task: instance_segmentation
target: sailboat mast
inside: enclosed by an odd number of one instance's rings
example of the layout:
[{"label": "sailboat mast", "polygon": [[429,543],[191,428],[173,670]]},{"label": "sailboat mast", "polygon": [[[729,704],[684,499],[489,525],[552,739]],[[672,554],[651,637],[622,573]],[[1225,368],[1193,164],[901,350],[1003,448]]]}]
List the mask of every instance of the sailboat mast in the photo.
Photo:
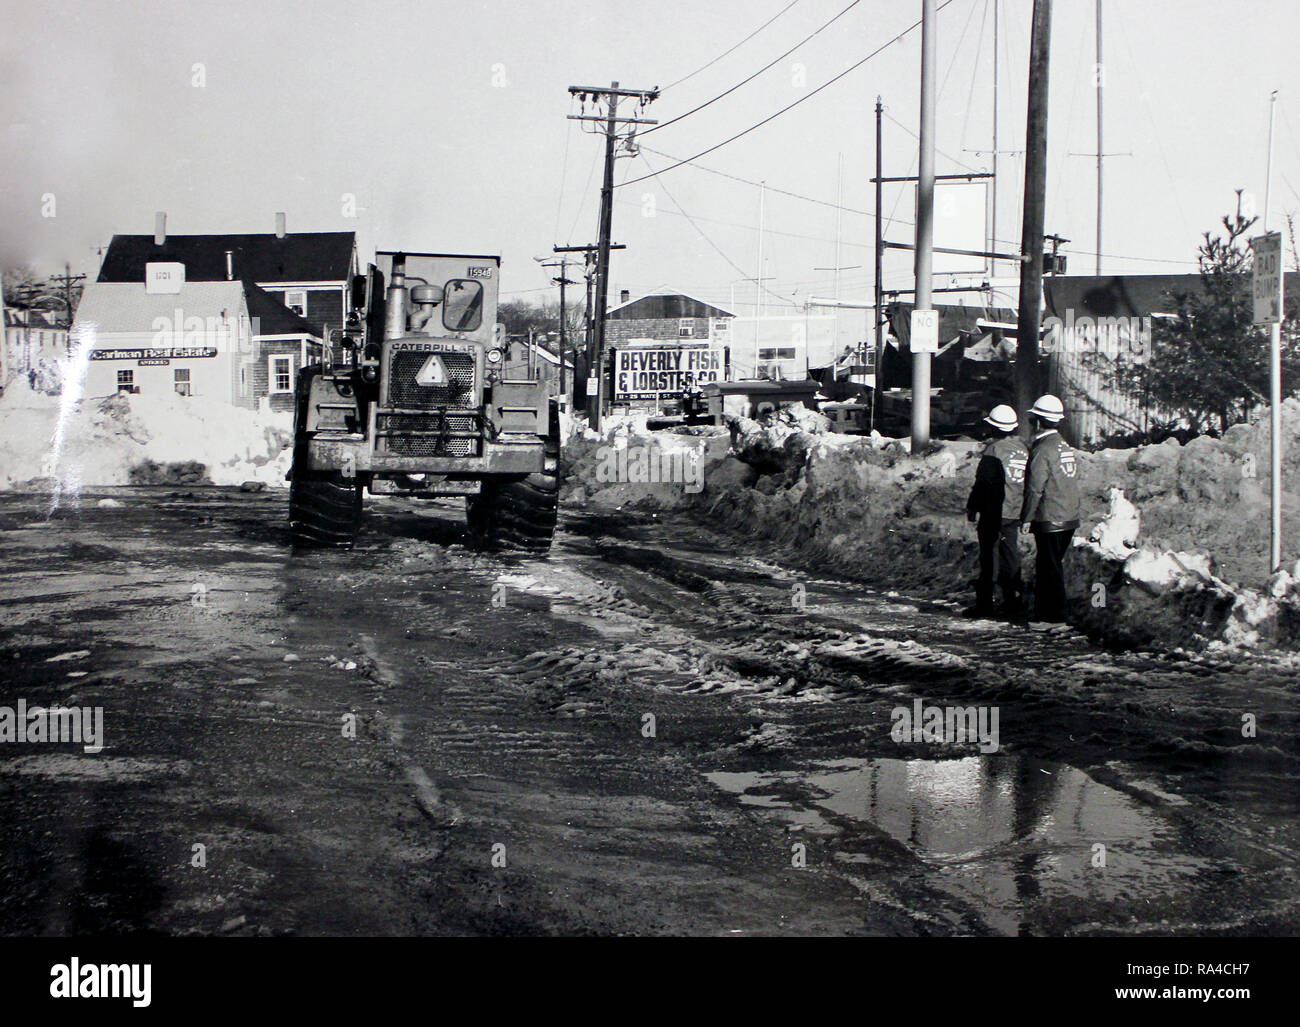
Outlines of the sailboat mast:
[{"label": "sailboat mast", "polygon": [[1095,10],[1096,62],[1094,76],[1094,81],[1096,92],[1096,159],[1097,163],[1096,170],[1097,183],[1096,188],[1096,249],[1095,272],[1098,277],[1102,274],[1103,224],[1103,164],[1104,160],[1103,137],[1103,91],[1105,75],[1102,53],[1102,0],[1095,0]]}]

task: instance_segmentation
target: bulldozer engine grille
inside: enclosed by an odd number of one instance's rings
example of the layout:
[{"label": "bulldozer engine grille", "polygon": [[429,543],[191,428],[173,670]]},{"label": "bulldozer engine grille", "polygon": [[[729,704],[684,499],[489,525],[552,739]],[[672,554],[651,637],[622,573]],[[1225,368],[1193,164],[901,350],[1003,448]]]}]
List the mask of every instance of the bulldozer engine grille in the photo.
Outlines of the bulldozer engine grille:
[{"label": "bulldozer engine grille", "polygon": [[429,414],[377,414],[380,450],[397,455],[421,457],[476,456],[480,454],[481,428],[478,415],[434,412]]},{"label": "bulldozer engine grille", "polygon": [[473,353],[438,352],[449,379],[445,384],[423,385],[417,383],[416,379],[429,356],[430,352],[397,352],[392,355],[388,386],[388,404],[395,407],[427,408],[448,405],[466,406],[475,404],[475,362]]}]

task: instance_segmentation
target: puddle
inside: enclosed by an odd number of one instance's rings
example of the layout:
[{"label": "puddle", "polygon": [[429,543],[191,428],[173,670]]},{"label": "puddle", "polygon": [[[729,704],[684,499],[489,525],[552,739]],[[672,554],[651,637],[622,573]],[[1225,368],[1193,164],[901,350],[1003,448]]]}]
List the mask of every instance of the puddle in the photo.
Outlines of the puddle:
[{"label": "puddle", "polygon": [[[1006,934],[1061,928],[1060,921],[1124,922],[1163,898],[1177,897],[1209,861],[1178,851],[1185,845],[1174,826],[1123,793],[1099,783],[1075,768],[1002,754],[949,760],[849,759],[813,763],[811,770],[764,773],[711,773],[704,776],[744,804],[765,809],[832,848],[840,864],[866,863],[882,831],[934,869],[931,883],[974,909],[993,931]],[[1105,867],[1097,867],[1098,845],[1104,846]]]}]

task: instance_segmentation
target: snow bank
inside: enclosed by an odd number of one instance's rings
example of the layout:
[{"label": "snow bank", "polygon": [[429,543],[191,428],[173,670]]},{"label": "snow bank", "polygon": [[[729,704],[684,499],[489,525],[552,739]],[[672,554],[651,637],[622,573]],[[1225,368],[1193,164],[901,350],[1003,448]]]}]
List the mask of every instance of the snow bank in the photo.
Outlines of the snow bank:
[{"label": "snow bank", "polygon": [[599,434],[578,420],[564,448],[565,478],[561,494],[562,504],[584,506],[606,511],[628,509],[650,510],[682,508],[706,487],[708,468],[718,466],[728,451],[731,439],[726,428],[699,426],[659,432],[648,431],[646,414],[605,418]]},{"label": "snow bank", "polygon": [[184,464],[198,465],[197,478],[219,485],[235,485],[251,480],[282,487],[291,458],[292,414],[287,412],[252,411],[198,397],[185,397],[172,393],[147,397],[122,394],[107,398],[76,399],[30,391],[25,382],[13,382],[0,397],[0,488],[45,488],[74,493],[85,487],[124,485],[140,479],[141,470],[166,477],[169,468]]},{"label": "snow bank", "polygon": [[[1222,438],[1080,454],[1083,525],[1067,558],[1072,621],[1097,636],[1125,644],[1162,648],[1222,646],[1300,646],[1300,560],[1286,574],[1268,574],[1268,422],[1236,426]],[[779,543],[797,560],[914,595],[965,601],[972,598],[978,547],[964,510],[980,446],[970,441],[936,443],[924,456],[912,457],[908,440],[838,435],[797,414],[755,422],[732,417],[728,434],[693,440],[703,462],[703,489],[695,493],[630,483],[607,484],[594,479],[595,453],[610,440],[591,433],[570,444],[566,501],[604,507],[690,510],[734,532]],[[1300,517],[1300,399],[1284,404],[1285,554],[1293,561]],[[622,423],[605,433],[626,433],[630,444],[659,448],[681,445],[683,436],[659,433],[637,436],[637,424]],[[1032,540],[1022,538],[1028,578],[1033,579]]]}]

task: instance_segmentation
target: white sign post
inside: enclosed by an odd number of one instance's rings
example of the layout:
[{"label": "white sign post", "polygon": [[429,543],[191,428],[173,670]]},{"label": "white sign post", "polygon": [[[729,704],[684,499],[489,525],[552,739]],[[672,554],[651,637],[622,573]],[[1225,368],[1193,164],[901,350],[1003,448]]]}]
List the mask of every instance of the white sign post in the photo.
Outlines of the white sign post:
[{"label": "white sign post", "polygon": [[1253,303],[1255,324],[1280,324],[1282,317],[1283,289],[1282,269],[1281,236],[1280,232],[1271,232],[1251,240],[1253,255]]},{"label": "white sign post", "polygon": [[1250,241],[1253,252],[1253,290],[1254,324],[1268,324],[1270,335],[1270,374],[1271,432],[1270,453],[1271,491],[1270,572],[1281,568],[1281,351],[1280,330],[1284,306],[1284,291],[1280,233],[1272,231]]},{"label": "white sign post", "polygon": [[914,309],[911,313],[910,328],[910,348],[912,353],[937,353],[939,349],[939,312],[931,309],[925,310]]}]

